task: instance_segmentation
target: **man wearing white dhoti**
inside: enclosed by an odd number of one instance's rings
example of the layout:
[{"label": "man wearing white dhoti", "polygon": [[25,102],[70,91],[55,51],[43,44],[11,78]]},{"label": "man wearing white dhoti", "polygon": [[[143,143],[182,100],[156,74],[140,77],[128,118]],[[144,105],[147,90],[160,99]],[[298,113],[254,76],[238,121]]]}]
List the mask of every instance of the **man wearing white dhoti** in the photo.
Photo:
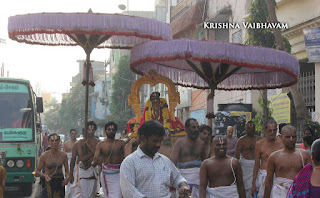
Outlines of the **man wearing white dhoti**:
[{"label": "man wearing white dhoti", "polygon": [[100,173],[101,183],[105,197],[110,198],[122,198],[120,186],[120,165],[124,157],[125,142],[121,140],[115,140],[115,136],[117,129],[117,124],[111,121],[105,124],[105,133],[107,137],[104,141],[101,142],[97,145],[93,161],[92,162],[92,166],[101,166],[101,175]]},{"label": "man wearing white dhoti", "polygon": [[102,164],[101,179],[101,183],[105,197],[120,198],[122,197],[121,193],[120,184],[120,164],[110,164],[106,165]]},{"label": "man wearing white dhoti", "polygon": [[246,193],[246,197],[249,198],[251,197],[251,192],[253,175],[254,163],[255,163],[254,158],[254,154],[256,142],[262,138],[256,135],[255,134],[255,125],[252,121],[248,121],[245,126],[246,135],[242,136],[237,142],[236,147],[235,156],[239,161],[241,165],[243,174],[243,179]]},{"label": "man wearing white dhoti", "polygon": [[192,191],[192,196],[199,197],[198,193],[199,191],[199,176],[200,166],[202,161],[207,158],[207,148],[205,144],[199,137],[199,126],[197,120],[193,118],[186,119],[185,125],[187,136],[182,138],[178,139],[174,146],[172,157],[172,162],[178,167],[180,171],[182,176],[185,177],[189,186]]},{"label": "man wearing white dhoti", "polygon": [[[94,134],[97,128],[96,124],[92,121],[87,122],[87,129],[83,131],[83,135],[85,138],[78,141],[74,144],[72,151],[72,155],[70,163],[70,175],[69,180],[72,185],[74,182],[74,168],[77,160],[79,170],[79,184],[83,198],[87,198],[96,195],[97,181],[94,173],[94,169],[91,165],[97,144],[100,142],[96,137],[95,139]],[[78,160],[75,159],[78,157]]]},{"label": "man wearing white dhoti", "polygon": [[[69,171],[70,169],[70,163],[72,155],[72,149],[76,141],[77,131],[75,129],[71,129],[69,134],[71,139],[70,140],[65,142],[63,147],[63,151],[66,152],[68,159]],[[69,182],[66,187],[66,195],[70,194],[69,193],[71,184]]]},{"label": "man wearing white dhoti", "polygon": [[264,127],[265,132],[267,137],[260,140],[256,143],[255,147],[255,151],[254,155],[255,161],[253,172],[252,186],[251,191],[251,196],[254,197],[257,195],[258,198],[260,198],[264,196],[263,192],[266,174],[267,166],[267,162],[269,157],[273,152],[281,149],[284,147],[282,141],[276,137],[277,129],[277,122],[271,119],[267,121]]},{"label": "man wearing white dhoti", "polygon": [[94,169],[92,166],[85,170],[86,169],[81,168],[81,166],[79,163],[79,182],[83,198],[94,198],[96,194],[97,185],[97,181],[94,174]]},{"label": "man wearing white dhoti", "polygon": [[[196,160],[198,161],[194,161],[183,163],[178,163],[178,168],[181,174],[181,176],[185,178],[191,190],[191,196],[195,197],[199,197],[199,193],[200,177],[200,168],[202,161],[200,160]],[[187,167],[190,166],[194,168],[184,168]]]},{"label": "man wearing white dhoti", "polygon": [[[307,163],[311,163],[310,155],[307,151],[295,148],[295,146],[297,139],[296,129],[292,125],[287,125],[282,128],[280,137],[284,145],[284,148],[271,154],[268,160],[268,165],[264,197],[267,198],[271,197],[274,198],[285,198],[290,187],[294,179],[299,172]],[[273,186],[273,179],[275,173],[275,183]]]},{"label": "man wearing white dhoti", "polygon": [[246,198],[241,166],[238,160],[232,157],[226,155],[228,146],[226,137],[219,135],[214,138],[212,143],[215,152],[215,156],[211,157],[203,162],[200,169],[200,198]]}]

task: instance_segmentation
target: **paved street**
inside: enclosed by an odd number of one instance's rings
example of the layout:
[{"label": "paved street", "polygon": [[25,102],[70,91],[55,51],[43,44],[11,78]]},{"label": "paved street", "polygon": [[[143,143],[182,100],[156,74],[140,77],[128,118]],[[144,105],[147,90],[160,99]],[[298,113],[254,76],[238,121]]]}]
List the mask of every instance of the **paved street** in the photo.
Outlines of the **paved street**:
[{"label": "paved street", "polygon": [[[20,192],[22,191],[17,189],[13,191],[7,192],[4,194],[4,198],[40,198],[41,196],[40,197],[41,190],[41,186],[37,184],[39,184],[39,178],[37,178],[35,184],[33,184],[33,192],[31,196],[23,196],[22,192]],[[100,196],[99,196],[100,198],[104,197],[103,191],[101,187],[100,190]],[[67,196],[65,197],[67,198]]]}]

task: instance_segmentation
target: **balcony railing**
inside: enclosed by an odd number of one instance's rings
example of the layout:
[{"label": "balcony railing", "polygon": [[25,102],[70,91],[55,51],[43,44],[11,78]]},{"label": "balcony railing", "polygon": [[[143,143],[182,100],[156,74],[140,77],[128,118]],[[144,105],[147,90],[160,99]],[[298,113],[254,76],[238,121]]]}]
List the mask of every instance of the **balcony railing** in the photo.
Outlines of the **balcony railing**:
[{"label": "balcony railing", "polygon": [[175,6],[171,8],[171,22],[178,18],[180,16],[187,10],[198,2],[202,2],[204,0],[183,0],[181,1]]}]

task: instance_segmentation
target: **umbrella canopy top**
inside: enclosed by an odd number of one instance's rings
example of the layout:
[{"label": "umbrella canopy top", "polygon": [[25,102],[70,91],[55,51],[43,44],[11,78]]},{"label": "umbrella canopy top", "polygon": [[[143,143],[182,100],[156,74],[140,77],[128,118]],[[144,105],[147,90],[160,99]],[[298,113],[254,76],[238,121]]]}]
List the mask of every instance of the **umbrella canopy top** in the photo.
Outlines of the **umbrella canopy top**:
[{"label": "umbrella canopy top", "polygon": [[92,48],[130,48],[139,43],[155,40],[172,39],[172,32],[171,27],[167,24],[156,20],[140,17],[116,14],[82,13],[38,13],[34,14],[18,15],[9,17],[8,25],[9,37],[14,40],[31,44],[54,45],[68,45],[72,46],[80,44],[74,40],[81,35],[89,36],[87,35],[96,35],[101,37],[93,39],[100,41]]},{"label": "umbrella canopy top", "polygon": [[187,87],[191,87],[203,89],[212,88],[210,89],[231,90],[264,89],[280,88],[293,85],[298,82],[299,68],[299,62],[295,57],[285,52],[269,48],[265,48],[256,46],[252,46],[215,41],[204,41],[180,39],[181,40],[157,41],[152,41],[135,46],[131,50],[131,54],[130,67],[133,72],[142,75],[152,70],[173,80],[175,84]]}]

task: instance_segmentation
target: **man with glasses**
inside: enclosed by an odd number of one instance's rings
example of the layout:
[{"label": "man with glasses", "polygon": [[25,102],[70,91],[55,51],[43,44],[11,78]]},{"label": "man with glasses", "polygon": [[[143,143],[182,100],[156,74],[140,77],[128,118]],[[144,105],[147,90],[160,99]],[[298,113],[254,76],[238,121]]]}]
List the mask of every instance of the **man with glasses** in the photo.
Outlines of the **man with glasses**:
[{"label": "man with glasses", "polygon": [[[68,168],[68,159],[66,153],[59,149],[60,141],[60,136],[55,133],[51,133],[48,137],[49,144],[51,149],[43,153],[40,158],[35,175],[37,177],[44,178],[44,182],[42,182],[42,198],[58,197],[63,198],[65,197],[65,186],[68,182],[69,169]],[[63,165],[65,169],[65,173],[66,177],[64,178],[62,169]],[[45,168],[45,174],[41,171],[44,166]]]},{"label": "man with glasses", "polygon": [[[63,149],[64,152],[66,152],[68,158],[69,170],[70,168],[70,162],[72,155],[72,149],[74,145],[76,142],[77,133],[76,129],[71,129],[69,134],[71,139],[72,140],[70,140],[66,142],[65,143]],[[66,188],[66,193],[68,196],[70,189],[70,184],[69,182]],[[75,172],[74,173],[75,175]]]},{"label": "man with glasses", "polygon": [[[87,124],[87,130],[84,130],[84,138],[75,143],[72,152],[72,157],[70,163],[70,177],[71,188],[74,189],[72,193],[73,197],[77,197],[79,196],[85,198],[91,198],[95,197],[97,189],[97,181],[95,175],[94,169],[91,165],[97,144],[100,142],[99,139],[95,138],[94,136],[97,126],[95,122],[89,121]],[[77,162],[77,174],[75,178],[73,174],[75,166],[76,157],[78,157]]]},{"label": "man with glasses", "polygon": [[[100,179],[101,177],[101,182],[105,197],[116,198],[122,198],[120,187],[120,166],[124,157],[124,152],[125,142],[121,140],[116,140],[115,137],[117,130],[117,124],[112,121],[105,124],[105,131],[107,138],[102,142],[98,143],[94,156],[94,158],[92,162],[92,166],[101,166],[102,169]],[[101,157],[103,162],[101,163]]]}]

